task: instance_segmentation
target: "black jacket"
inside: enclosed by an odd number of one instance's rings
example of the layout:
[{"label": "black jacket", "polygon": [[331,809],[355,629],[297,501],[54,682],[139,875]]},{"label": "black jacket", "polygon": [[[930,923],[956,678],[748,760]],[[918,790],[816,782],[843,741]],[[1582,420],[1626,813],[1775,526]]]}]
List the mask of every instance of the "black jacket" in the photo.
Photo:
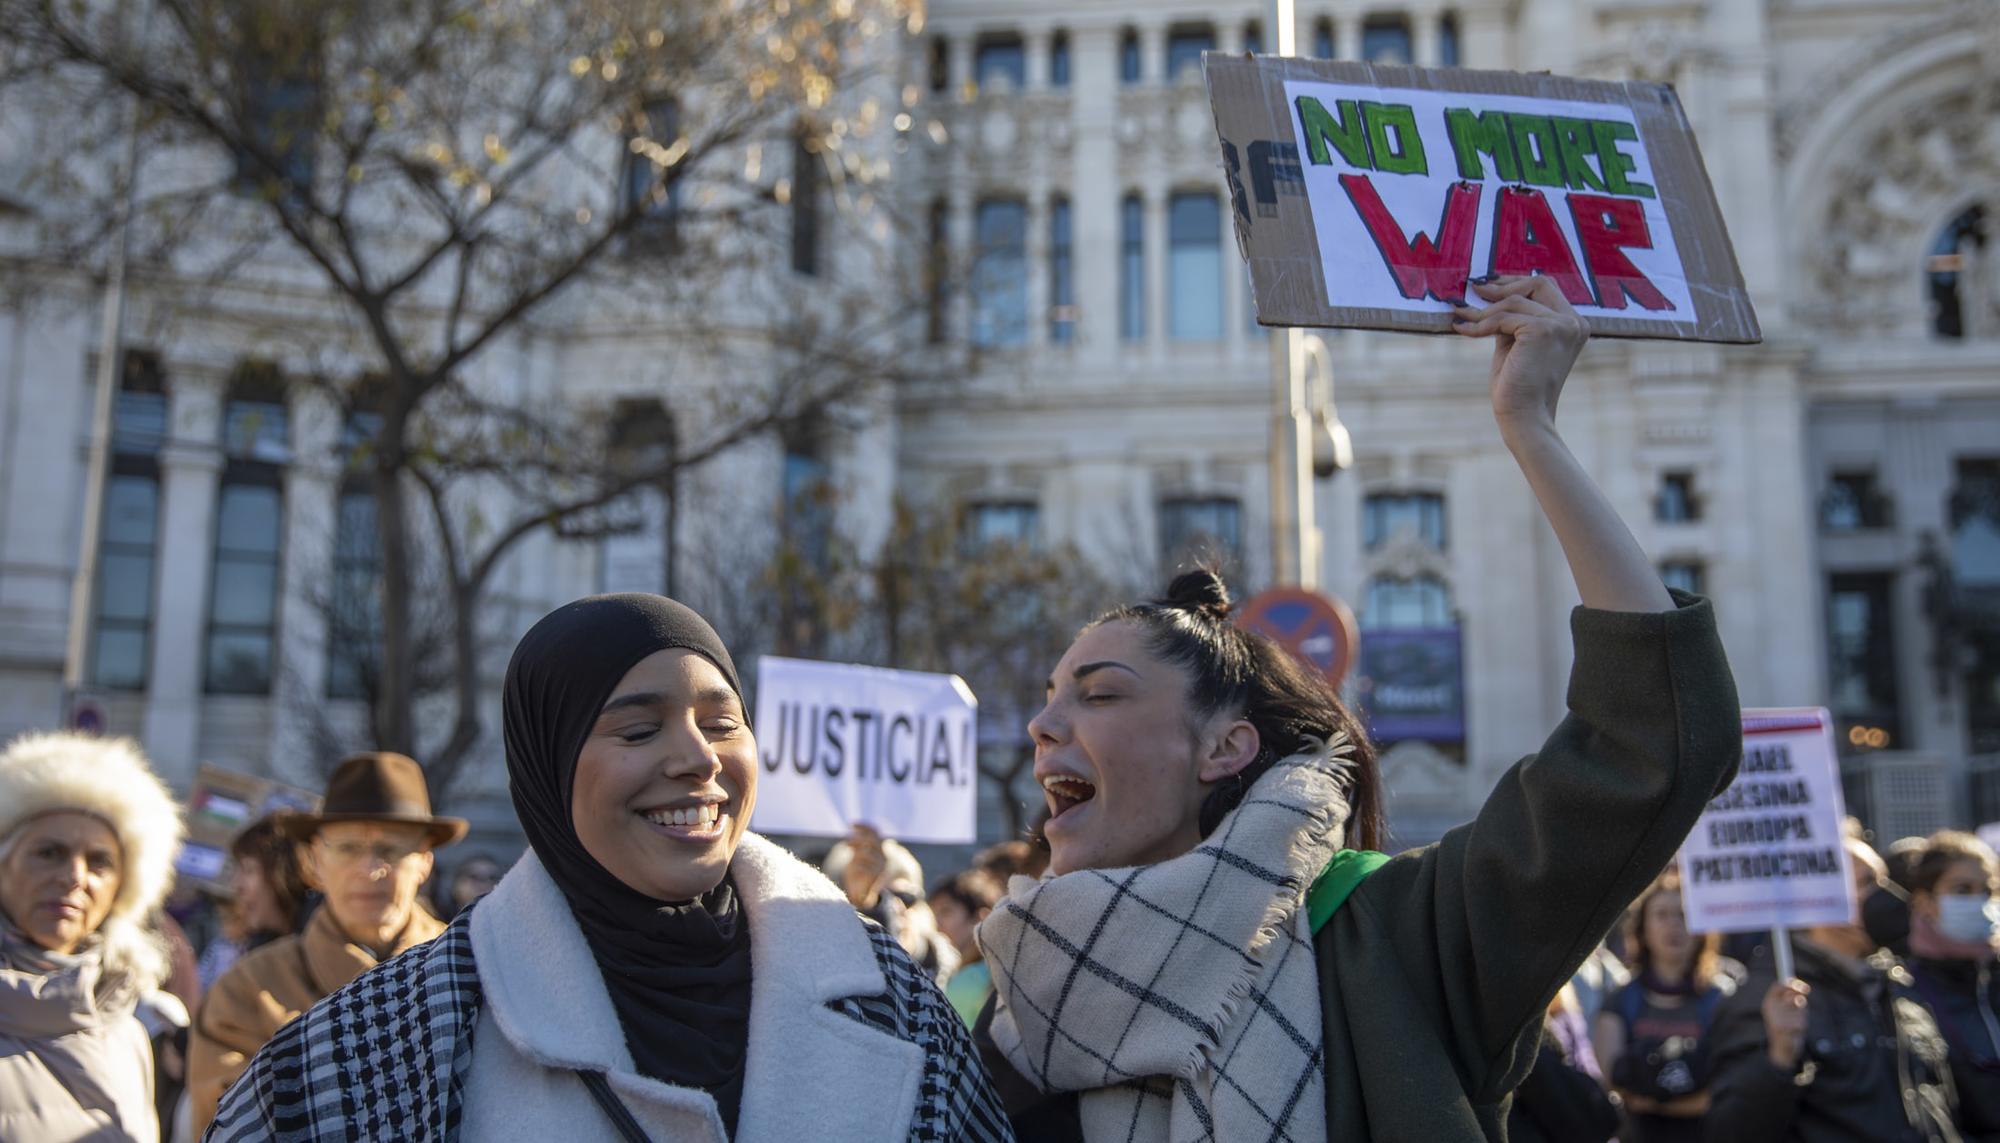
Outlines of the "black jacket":
[{"label": "black jacket", "polygon": [[1936,1018],[1950,1049],[1951,1071],[1959,1099],[1961,1132],[1970,1143],[2000,1143],[2000,981],[1995,981],[1995,961],[1937,960],[1914,958],[1907,963],[1918,992]]},{"label": "black jacket", "polygon": [[1760,1006],[1776,975],[1770,958],[1759,958],[1741,989],[1720,1004],[1709,1040],[1713,1081],[1706,1139],[1712,1143],[1955,1143],[1957,1104],[1944,1041],[1930,1013],[1920,1004],[1911,977],[1891,953],[1879,952],[1858,970],[1810,942],[1795,939],[1797,975],[1810,986],[1804,1054],[1797,1073],[1785,1073],[1771,1062]]},{"label": "black jacket", "polygon": [[1508,1120],[1508,1143],[1605,1143],[1616,1136],[1620,1123],[1620,1114],[1596,1079],[1572,1066],[1565,1058],[1556,1037],[1545,1033],[1532,1069],[1514,1093]]}]

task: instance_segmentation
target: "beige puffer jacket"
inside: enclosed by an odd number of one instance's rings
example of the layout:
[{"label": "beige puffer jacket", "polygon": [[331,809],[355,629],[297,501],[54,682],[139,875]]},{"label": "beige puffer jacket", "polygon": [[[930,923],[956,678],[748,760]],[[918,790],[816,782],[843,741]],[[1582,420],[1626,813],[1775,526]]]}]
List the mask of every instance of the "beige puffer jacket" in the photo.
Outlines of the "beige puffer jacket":
[{"label": "beige puffer jacket", "polygon": [[107,996],[98,996],[99,968],[94,958],[81,958],[75,963],[51,972],[35,972],[0,963],[0,1140],[158,1143],[158,1124],[154,1104],[152,1052],[147,1033],[134,1011],[137,996],[131,989],[106,989]]}]

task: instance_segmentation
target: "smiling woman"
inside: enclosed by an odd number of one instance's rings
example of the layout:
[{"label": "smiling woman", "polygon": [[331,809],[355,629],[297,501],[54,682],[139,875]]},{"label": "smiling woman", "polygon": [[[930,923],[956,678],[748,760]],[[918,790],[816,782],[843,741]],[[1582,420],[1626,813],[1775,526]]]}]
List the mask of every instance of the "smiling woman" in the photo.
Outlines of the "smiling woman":
[{"label": "smiling woman", "polygon": [[892,938],[864,921],[825,877],[746,829],[756,799],[757,749],[731,655],[706,622],[686,607],[657,595],[623,594],[581,599],[546,616],[520,640],[506,674],[502,716],[511,795],[531,848],[488,896],[467,907],[438,939],[345,987],[278,1034],[224,1101],[212,1140],[408,1139],[725,1140],[1000,1140],[1013,1138],[961,1022]]}]

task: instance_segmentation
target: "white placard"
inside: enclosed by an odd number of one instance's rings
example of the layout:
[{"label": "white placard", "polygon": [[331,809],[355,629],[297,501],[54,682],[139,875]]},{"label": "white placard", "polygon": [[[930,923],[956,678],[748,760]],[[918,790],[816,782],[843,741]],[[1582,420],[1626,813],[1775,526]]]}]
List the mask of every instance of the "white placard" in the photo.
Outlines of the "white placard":
[{"label": "white placard", "polygon": [[977,782],[977,700],[958,676],[763,656],[759,659],[755,729],[760,751],[759,787],[751,824],[759,832],[841,837],[857,822],[871,825],[886,837],[908,842],[963,844],[975,841]]},{"label": "white placard", "polygon": [[1844,809],[1831,716],[1819,707],[1744,710],[1744,759],[1735,782],[1713,800],[1680,851],[1683,903],[1691,931],[1727,932],[1849,923],[1856,917],[1850,861],[1842,837]]},{"label": "white placard", "polygon": [[1289,80],[1285,87],[1330,306],[1444,313],[1462,296],[1466,276],[1539,271],[1555,279],[1579,314],[1664,323],[1689,323],[1696,314],[1686,274],[1653,168],[1631,110],[1619,104]]}]

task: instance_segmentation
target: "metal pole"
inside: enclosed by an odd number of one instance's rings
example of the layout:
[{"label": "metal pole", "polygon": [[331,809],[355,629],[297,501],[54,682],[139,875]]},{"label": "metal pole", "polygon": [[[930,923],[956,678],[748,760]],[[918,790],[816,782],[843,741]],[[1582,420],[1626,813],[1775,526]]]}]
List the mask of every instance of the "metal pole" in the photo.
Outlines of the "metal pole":
[{"label": "metal pole", "polygon": [[[80,523],[80,552],[71,587],[63,681],[63,721],[68,724],[85,683],[94,605],[103,504],[108,477],[113,406],[121,368],[127,268],[130,248],[130,222],[135,209],[140,116],[137,95],[128,101],[125,149],[122,166],[123,194],[107,271],[104,306],[95,375],[86,480]],[[152,10],[148,2],[142,27],[149,30]]]},{"label": "metal pole", "polygon": [[[1272,410],[1270,449],[1270,508],[1274,582],[1317,588],[1319,567],[1311,466],[1311,425],[1305,387],[1305,330],[1285,327],[1270,331]],[[1297,56],[1296,21],[1293,0],[1272,0],[1270,11],[1277,54],[1284,57]]]}]

